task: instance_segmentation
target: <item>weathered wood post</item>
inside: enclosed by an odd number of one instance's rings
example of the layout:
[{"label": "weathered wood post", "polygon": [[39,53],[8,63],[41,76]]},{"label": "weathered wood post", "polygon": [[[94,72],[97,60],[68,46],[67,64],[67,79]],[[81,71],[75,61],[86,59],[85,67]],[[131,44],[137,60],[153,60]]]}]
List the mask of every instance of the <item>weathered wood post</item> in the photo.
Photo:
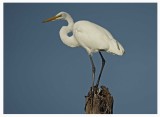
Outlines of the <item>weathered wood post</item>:
[{"label": "weathered wood post", "polygon": [[87,96],[85,96],[85,113],[88,114],[113,114],[113,102],[114,102],[113,98],[110,93],[108,89],[109,88],[104,87],[106,86],[101,86],[101,89],[97,88],[99,87],[94,86],[94,95],[92,95],[92,88],[90,88],[90,89]]}]

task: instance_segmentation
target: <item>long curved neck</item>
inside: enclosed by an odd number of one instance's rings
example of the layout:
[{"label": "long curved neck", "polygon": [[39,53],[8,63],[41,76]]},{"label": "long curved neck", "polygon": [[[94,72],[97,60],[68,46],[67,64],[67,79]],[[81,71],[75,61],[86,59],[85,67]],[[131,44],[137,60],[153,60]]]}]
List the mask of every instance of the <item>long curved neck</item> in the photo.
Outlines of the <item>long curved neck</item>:
[{"label": "long curved neck", "polygon": [[71,47],[75,47],[79,46],[78,42],[76,40],[73,35],[69,37],[68,34],[68,33],[73,31],[73,27],[74,23],[73,20],[69,14],[65,19],[68,23],[68,26],[63,26],[60,30],[60,37],[63,43],[68,46]]},{"label": "long curved neck", "polygon": [[68,23],[68,27],[72,29],[73,28],[74,22],[71,16],[68,14],[65,19]]}]

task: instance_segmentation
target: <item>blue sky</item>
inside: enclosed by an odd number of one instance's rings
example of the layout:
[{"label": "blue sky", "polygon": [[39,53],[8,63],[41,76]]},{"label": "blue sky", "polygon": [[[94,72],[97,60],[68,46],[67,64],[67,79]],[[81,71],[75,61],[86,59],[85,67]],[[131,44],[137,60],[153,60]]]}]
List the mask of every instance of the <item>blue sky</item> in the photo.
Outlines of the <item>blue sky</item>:
[{"label": "blue sky", "polygon": [[[23,4],[9,3],[5,3],[4,6],[4,113],[19,113],[23,114],[28,113],[33,114],[31,113],[70,114],[74,113],[79,114],[84,113],[85,96],[88,91],[92,81],[91,66],[88,55],[84,49],[80,48],[69,48],[62,43],[59,36],[59,31],[62,26],[68,24],[64,21],[58,21],[44,24],[40,23],[45,19],[51,17],[61,11],[66,11],[72,16],[75,22],[79,20],[88,20],[100,25],[109,30],[118,41],[125,47],[126,54],[122,57],[102,52],[106,60],[106,65],[103,72],[100,85],[106,85],[109,89],[114,98],[114,113],[119,114],[152,114],[157,113],[157,4],[121,4],[109,4],[105,3],[101,4],[85,4],[79,3],[75,4],[63,3],[31,4],[27,3]],[[100,70],[101,60],[99,54],[94,54],[93,58],[96,66],[96,79]]]}]

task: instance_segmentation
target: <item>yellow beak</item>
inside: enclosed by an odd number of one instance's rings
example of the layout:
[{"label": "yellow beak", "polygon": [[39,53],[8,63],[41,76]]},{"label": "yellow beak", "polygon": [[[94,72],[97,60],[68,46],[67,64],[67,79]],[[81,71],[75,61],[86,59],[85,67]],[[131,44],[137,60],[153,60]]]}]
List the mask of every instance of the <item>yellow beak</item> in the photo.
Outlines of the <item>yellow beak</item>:
[{"label": "yellow beak", "polygon": [[63,16],[61,15],[57,15],[59,16],[54,16],[43,21],[42,23],[45,23],[56,20],[58,18]]}]

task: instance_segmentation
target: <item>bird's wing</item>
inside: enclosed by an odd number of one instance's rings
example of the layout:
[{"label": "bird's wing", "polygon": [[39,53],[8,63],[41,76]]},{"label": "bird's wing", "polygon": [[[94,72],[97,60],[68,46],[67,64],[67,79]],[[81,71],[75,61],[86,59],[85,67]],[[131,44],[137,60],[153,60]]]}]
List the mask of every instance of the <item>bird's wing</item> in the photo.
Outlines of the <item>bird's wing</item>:
[{"label": "bird's wing", "polygon": [[79,21],[77,22],[76,22],[73,29],[74,33],[74,35],[77,40],[80,44],[82,46],[85,48],[89,48],[89,49],[94,51],[95,52],[99,50],[104,50],[111,53],[118,54],[119,56],[120,52],[121,47],[122,48],[119,42],[115,40],[109,31],[98,25],[94,23],[87,21]]},{"label": "bird's wing", "polygon": [[106,39],[109,39],[108,43],[109,41],[109,49],[106,51],[113,54],[122,55],[123,55],[124,51],[124,49],[122,45],[116,40],[108,30],[96,24],[95,25],[101,30],[102,30],[106,33],[106,37],[109,37]]}]

